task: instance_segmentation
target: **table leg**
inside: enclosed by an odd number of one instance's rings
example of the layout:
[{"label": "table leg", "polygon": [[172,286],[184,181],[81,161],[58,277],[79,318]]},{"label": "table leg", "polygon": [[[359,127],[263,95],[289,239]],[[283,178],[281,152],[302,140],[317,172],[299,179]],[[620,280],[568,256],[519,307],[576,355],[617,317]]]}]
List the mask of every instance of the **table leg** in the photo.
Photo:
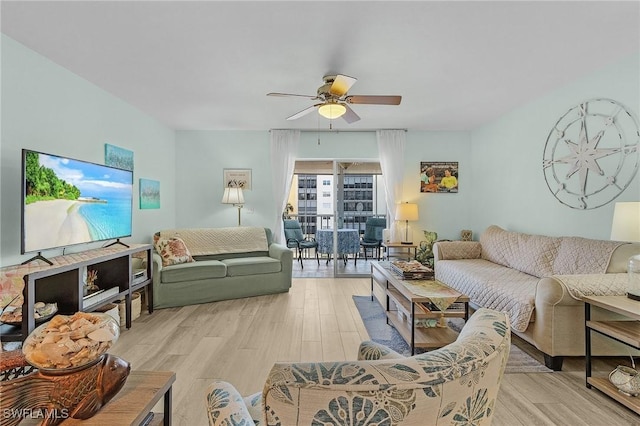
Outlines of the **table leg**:
[{"label": "table leg", "polygon": [[164,415],[163,426],[170,426],[172,418],[172,386],[170,386],[165,393],[164,398]]},{"label": "table leg", "polygon": [[415,353],[415,303],[411,302],[411,315],[410,319],[411,323],[411,344],[410,342],[411,350],[412,357]]},{"label": "table leg", "polygon": [[585,379],[586,387],[590,389],[592,387],[588,382],[589,376],[590,378],[592,373],[591,350],[591,332],[590,328],[586,325],[590,318],[590,303],[585,303],[585,359]]}]

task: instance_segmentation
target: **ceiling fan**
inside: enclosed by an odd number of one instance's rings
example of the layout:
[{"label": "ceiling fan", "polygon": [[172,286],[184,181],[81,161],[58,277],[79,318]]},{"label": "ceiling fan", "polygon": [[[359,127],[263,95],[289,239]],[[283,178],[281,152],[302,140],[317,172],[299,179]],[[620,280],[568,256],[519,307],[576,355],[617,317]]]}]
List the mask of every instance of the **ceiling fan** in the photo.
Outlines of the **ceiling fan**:
[{"label": "ceiling fan", "polygon": [[349,90],[358,79],[344,75],[338,74],[336,75],[327,75],[323,77],[324,84],[318,88],[316,95],[306,95],[271,92],[266,96],[292,97],[303,97],[320,102],[302,110],[287,118],[287,120],[294,120],[304,116],[317,109],[319,114],[326,118],[333,119],[341,117],[348,123],[352,123],[361,119],[350,107],[349,104],[399,105],[401,101],[401,96],[381,95],[346,95]]}]

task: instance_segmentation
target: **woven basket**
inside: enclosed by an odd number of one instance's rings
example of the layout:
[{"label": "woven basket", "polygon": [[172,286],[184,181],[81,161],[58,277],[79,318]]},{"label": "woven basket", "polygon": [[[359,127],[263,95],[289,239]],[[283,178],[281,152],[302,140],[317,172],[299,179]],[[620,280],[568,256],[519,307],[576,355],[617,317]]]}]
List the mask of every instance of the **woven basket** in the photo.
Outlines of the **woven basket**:
[{"label": "woven basket", "polygon": [[119,305],[118,305],[114,303],[109,303],[95,310],[98,312],[101,312],[106,313],[112,317],[113,317],[117,324],[119,325],[122,323],[121,321]]},{"label": "woven basket", "polygon": [[[131,298],[131,317],[132,321],[138,318],[141,314],[141,292],[133,292]],[[125,300],[118,301],[119,310],[120,324],[125,326],[126,322],[126,311]]]}]

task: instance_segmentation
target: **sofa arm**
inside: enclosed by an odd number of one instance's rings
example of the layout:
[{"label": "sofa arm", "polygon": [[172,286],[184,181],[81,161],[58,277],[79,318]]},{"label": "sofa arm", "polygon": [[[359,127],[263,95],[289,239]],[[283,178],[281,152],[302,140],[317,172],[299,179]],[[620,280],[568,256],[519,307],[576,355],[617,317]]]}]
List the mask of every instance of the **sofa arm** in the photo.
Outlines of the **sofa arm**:
[{"label": "sofa arm", "polygon": [[359,347],[358,354],[358,360],[368,360],[391,359],[398,359],[405,358],[404,356],[391,349],[384,345],[371,341],[362,341]]},{"label": "sofa arm", "polygon": [[564,275],[554,275],[553,277],[564,285],[571,296],[576,300],[580,300],[585,296],[602,296],[606,295],[615,296],[622,296],[626,294],[627,285],[628,281],[628,277],[626,273],[608,273],[606,274],[586,274]]},{"label": "sofa arm", "polygon": [[441,241],[435,243],[433,247],[434,257],[434,261],[443,260],[474,259],[480,259],[482,250],[480,242],[472,241]]},{"label": "sofa arm", "polygon": [[223,381],[215,381],[207,388],[206,403],[207,416],[210,426],[223,425],[253,425],[254,421],[251,416],[245,402],[233,385]]},{"label": "sofa arm", "polygon": [[269,256],[275,259],[279,260],[284,263],[289,262],[292,264],[293,252],[287,247],[281,244],[276,243],[272,243],[269,247]]}]

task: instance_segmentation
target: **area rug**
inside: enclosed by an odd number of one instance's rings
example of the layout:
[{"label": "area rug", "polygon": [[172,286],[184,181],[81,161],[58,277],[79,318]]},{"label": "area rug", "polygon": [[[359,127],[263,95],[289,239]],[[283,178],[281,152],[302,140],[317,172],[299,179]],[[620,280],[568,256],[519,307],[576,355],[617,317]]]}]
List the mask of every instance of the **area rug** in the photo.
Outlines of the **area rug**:
[{"label": "area rug", "polygon": [[[371,340],[384,345],[406,356],[410,356],[410,347],[396,330],[393,326],[387,324],[385,311],[375,298],[372,302],[370,296],[353,296],[354,302],[358,310],[369,335]],[[509,357],[505,371],[506,374],[515,373],[527,373],[552,372],[552,370],[543,365],[516,346],[512,344]],[[456,322],[450,322],[448,325],[455,329],[459,329],[463,325]],[[417,348],[417,353],[421,350]]]}]

